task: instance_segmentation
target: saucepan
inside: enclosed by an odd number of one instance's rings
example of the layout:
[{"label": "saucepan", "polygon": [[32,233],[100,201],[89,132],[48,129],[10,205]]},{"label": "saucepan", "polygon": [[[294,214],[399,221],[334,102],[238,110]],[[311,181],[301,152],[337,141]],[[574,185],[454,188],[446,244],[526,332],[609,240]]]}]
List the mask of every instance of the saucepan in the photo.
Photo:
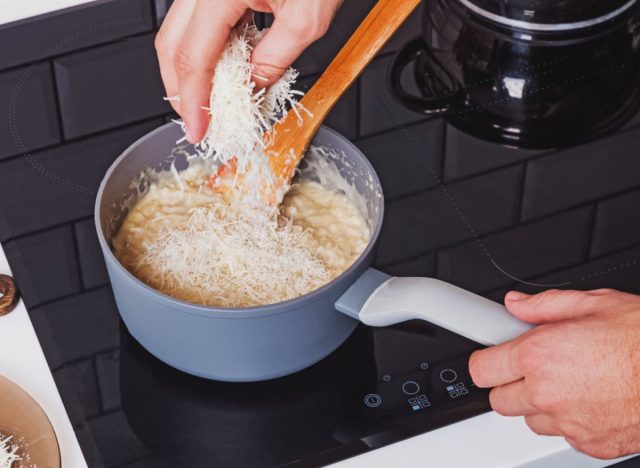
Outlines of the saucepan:
[{"label": "saucepan", "polygon": [[327,127],[320,127],[312,145],[332,148],[339,156],[333,162],[344,179],[355,188],[364,202],[361,206],[371,231],[371,240],[359,258],[343,273],[328,284],[308,294],[276,304],[244,308],[228,308],[204,306],[178,300],[153,289],[139,280],[123,267],[112,252],[110,242],[127,213],[127,208],[139,190],[131,184],[144,171],[151,167],[166,167],[169,155],[176,154],[176,141],[182,137],[180,128],[173,124],[167,124],[144,136],[129,147],[109,168],[100,186],[95,207],[96,228],[119,312],[131,335],[152,354],[172,367],[197,376],[221,381],[244,382],[267,380],[294,373],[319,362],[346,341],[360,321],[371,326],[384,326],[412,319],[425,320],[486,345],[496,344],[514,338],[531,327],[509,314],[503,306],[467,291],[432,278],[395,278],[371,268],[383,219],[384,201],[379,179],[365,156],[347,139]]}]

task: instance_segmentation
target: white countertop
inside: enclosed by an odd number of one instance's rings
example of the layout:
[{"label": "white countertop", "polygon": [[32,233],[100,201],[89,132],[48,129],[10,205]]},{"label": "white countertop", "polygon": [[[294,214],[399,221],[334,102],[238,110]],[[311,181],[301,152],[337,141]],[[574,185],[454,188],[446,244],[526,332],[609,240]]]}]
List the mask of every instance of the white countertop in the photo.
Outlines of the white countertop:
[{"label": "white countertop", "polygon": [[0,25],[39,15],[89,2],[94,0],[0,0]]},{"label": "white countertop", "polygon": [[[86,468],[87,466],[76,437],[39,343],[29,317],[22,301],[18,305],[11,313],[0,317],[0,374],[8,378],[21,387],[35,399],[49,417],[57,436],[61,452],[62,464],[63,468]],[[0,245],[0,274],[11,274],[4,251]]]},{"label": "white countertop", "polygon": [[597,468],[607,466],[620,460],[606,462],[589,457],[577,452],[560,437],[545,437],[536,435],[529,430],[522,418],[504,418],[493,411],[470,419],[369,452],[360,456],[343,461],[331,466],[337,468],[380,468],[394,466],[406,468],[416,467],[487,468]]}]

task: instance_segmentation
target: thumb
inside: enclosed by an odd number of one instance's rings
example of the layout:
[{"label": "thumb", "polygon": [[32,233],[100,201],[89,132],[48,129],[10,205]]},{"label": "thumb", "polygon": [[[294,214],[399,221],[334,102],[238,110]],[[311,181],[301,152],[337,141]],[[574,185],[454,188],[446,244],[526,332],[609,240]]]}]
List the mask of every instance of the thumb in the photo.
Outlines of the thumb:
[{"label": "thumb", "polygon": [[277,81],[289,67],[309,45],[322,35],[317,33],[313,28],[304,29],[286,15],[276,16],[272,26],[256,46],[251,55],[251,62],[254,66],[253,80],[257,89],[268,87]]},{"label": "thumb", "polygon": [[606,310],[619,303],[619,297],[622,293],[613,290],[603,289],[590,291],[560,290],[551,289],[535,295],[529,295],[515,291],[510,291],[505,297],[505,305],[512,314],[526,322],[540,324],[582,317]]}]

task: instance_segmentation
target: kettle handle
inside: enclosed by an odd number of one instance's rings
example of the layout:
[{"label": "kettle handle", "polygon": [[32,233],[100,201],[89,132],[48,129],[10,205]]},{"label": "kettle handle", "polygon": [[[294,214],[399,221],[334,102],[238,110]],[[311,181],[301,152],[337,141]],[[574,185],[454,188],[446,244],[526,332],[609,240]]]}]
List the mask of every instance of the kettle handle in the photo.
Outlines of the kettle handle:
[{"label": "kettle handle", "polygon": [[[390,67],[388,76],[389,86],[395,99],[408,108],[414,111],[430,115],[439,115],[446,114],[456,111],[463,105],[464,97],[459,87],[455,85],[456,81],[451,75],[435,58],[422,38],[418,37],[406,44],[395,57]],[[429,65],[430,89],[422,89],[420,96],[408,92],[403,85],[401,80],[402,74],[408,65],[420,58],[427,60]],[[436,72],[436,67],[441,74],[445,76],[448,83],[444,82]],[[430,91],[434,95],[427,95]]]},{"label": "kettle handle", "polygon": [[511,315],[504,306],[448,283],[436,279],[423,277],[392,277],[373,269],[369,269],[355,282],[335,304],[336,309],[371,326],[386,326],[414,319],[424,320],[470,339],[484,345],[495,345],[514,339],[531,329],[533,325],[524,322]]}]

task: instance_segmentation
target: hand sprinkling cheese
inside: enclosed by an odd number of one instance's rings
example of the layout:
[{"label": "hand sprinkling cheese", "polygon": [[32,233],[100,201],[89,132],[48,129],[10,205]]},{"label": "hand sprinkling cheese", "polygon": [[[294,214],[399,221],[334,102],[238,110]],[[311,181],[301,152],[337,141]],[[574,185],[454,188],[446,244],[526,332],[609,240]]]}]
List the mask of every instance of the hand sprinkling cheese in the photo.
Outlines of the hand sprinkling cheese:
[{"label": "hand sprinkling cheese", "polygon": [[204,136],[208,127],[208,115],[201,109],[208,106],[212,75],[217,63],[227,44],[230,30],[239,23],[250,18],[252,12],[272,13],[275,18],[272,27],[250,56],[254,68],[253,81],[258,89],[270,86],[275,83],[307,46],[324,35],[342,0],[176,0],[171,7],[156,39],[156,44],[162,77],[168,97],[180,96],[181,100],[172,99],[171,104],[184,120],[188,129],[188,140],[193,143],[199,142]]}]

